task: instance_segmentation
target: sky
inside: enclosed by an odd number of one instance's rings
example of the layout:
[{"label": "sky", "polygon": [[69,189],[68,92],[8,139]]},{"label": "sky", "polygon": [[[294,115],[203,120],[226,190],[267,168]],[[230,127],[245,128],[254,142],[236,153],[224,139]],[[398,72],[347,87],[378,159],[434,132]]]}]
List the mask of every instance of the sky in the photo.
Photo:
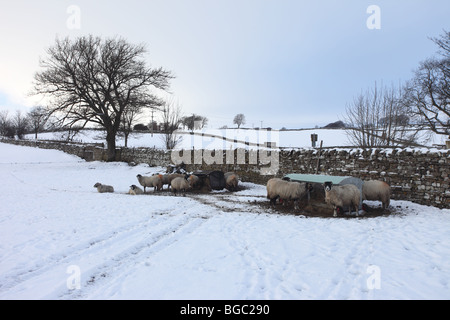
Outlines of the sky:
[{"label": "sky", "polygon": [[436,54],[437,48],[429,38],[438,36],[450,28],[450,0],[326,0],[310,1],[288,0],[206,0],[92,1],[70,0],[10,1],[0,0],[0,109],[28,111],[32,107],[43,103],[41,97],[29,95],[33,86],[33,75],[40,70],[39,60],[46,57],[46,49],[54,44],[57,37],[76,37],[90,34],[103,37],[119,36],[134,44],[145,44],[148,51],[146,57],[149,66],[166,68],[174,74],[168,97],[180,105],[185,115],[198,114],[209,118],[208,128],[232,127],[235,114],[242,113],[246,116],[246,127],[305,128],[324,125],[344,118],[346,105],[359,93],[378,84],[397,85],[411,79],[414,70],[420,62]]}]

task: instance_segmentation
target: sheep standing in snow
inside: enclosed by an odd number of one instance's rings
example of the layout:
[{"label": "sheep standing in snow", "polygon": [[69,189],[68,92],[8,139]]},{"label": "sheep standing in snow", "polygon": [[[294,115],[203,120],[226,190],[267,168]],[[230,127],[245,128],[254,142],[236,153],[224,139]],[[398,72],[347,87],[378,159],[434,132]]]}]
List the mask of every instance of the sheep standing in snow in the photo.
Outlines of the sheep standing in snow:
[{"label": "sheep standing in snow", "polygon": [[185,177],[187,181],[188,181],[191,188],[194,188],[198,186],[200,182],[200,178],[197,176],[193,174],[189,175],[186,175]]},{"label": "sheep standing in snow", "polygon": [[154,191],[158,190],[158,191],[162,189],[162,175],[156,175],[148,177],[149,176],[143,176],[139,174],[138,176],[137,174],[137,178],[139,182],[144,188],[144,194],[146,191],[146,187],[154,187]]},{"label": "sheep standing in snow", "polygon": [[339,186],[333,186],[331,182],[325,182],[325,202],[333,207],[334,211],[334,217],[337,217],[337,212],[338,208],[349,207],[350,214],[353,208],[354,208],[356,212],[359,212],[359,207],[361,196],[361,194],[359,190],[356,186],[351,184]]},{"label": "sheep standing in snow", "polygon": [[192,188],[192,187],[189,181],[184,177],[178,177],[174,179],[173,179],[171,183],[171,188],[172,192],[176,195],[178,191],[183,191],[183,193]]},{"label": "sheep standing in snow", "polygon": [[166,185],[168,185],[168,189],[170,190],[172,180],[178,177],[184,177],[184,175],[182,174],[178,174],[174,173],[176,174],[166,174],[162,176],[162,182],[163,186]]},{"label": "sheep standing in snow", "polygon": [[96,183],[94,186],[94,188],[97,188],[98,192],[101,193],[114,193],[114,188],[112,186],[104,185],[100,183]]},{"label": "sheep standing in snow", "polygon": [[382,201],[382,208],[384,209],[388,208],[390,204],[391,190],[390,186],[386,182],[382,181],[376,181],[373,180],[369,181],[365,181],[362,188],[363,200],[367,200]]},{"label": "sheep standing in snow", "polygon": [[130,190],[129,190],[128,194],[133,195],[140,195],[144,194],[144,191],[142,189],[135,185],[131,185],[133,186],[130,186]]},{"label": "sheep standing in snow", "polygon": [[295,209],[299,209],[298,203],[307,193],[309,188],[309,184],[305,183],[293,182],[286,181],[278,178],[275,178],[268,181],[267,186],[267,197],[272,205],[275,205],[276,201],[278,198],[286,201],[290,200],[294,200]]},{"label": "sheep standing in snow", "polygon": [[227,172],[229,173],[225,173],[224,175],[226,182],[226,189],[230,191],[236,191],[238,186],[239,180],[239,176],[236,174],[232,172]]}]

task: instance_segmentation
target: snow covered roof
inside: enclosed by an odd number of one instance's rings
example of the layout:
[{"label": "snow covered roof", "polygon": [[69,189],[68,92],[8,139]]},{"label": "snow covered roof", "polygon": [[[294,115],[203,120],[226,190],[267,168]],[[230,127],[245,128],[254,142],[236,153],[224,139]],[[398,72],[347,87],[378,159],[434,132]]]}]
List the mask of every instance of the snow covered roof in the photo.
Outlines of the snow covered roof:
[{"label": "snow covered roof", "polygon": [[292,181],[315,183],[325,184],[323,183],[327,182],[331,182],[335,185],[354,184],[358,186],[362,185],[362,181],[357,178],[346,176],[335,176],[325,175],[303,174],[288,174],[283,178],[288,178]]}]

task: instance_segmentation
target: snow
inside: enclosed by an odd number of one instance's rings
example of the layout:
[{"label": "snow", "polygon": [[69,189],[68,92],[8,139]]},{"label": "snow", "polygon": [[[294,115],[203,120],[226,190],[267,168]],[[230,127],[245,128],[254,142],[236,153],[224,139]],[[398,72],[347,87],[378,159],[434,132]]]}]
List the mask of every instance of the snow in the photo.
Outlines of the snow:
[{"label": "snow", "polygon": [[[244,182],[245,189],[236,193],[220,192],[182,196],[156,195],[131,196],[126,194],[131,184],[137,184],[136,174],[151,174],[163,170],[142,165],[134,167],[121,163],[84,162],[79,158],[56,151],[0,144],[0,285],[0,299],[157,299],[218,300],[279,299],[450,299],[450,210],[433,208],[403,201],[391,201],[395,214],[374,218],[310,218],[294,215],[282,215],[256,204],[266,202],[264,186]],[[113,194],[99,194],[93,186],[97,182],[113,185],[117,191]]]},{"label": "snow", "polygon": [[[178,134],[182,139],[176,148],[189,150],[193,148],[198,149],[212,149],[259,148],[251,143],[263,144],[266,142],[275,142],[277,146],[285,149],[312,148],[311,137],[312,134],[318,134],[317,148],[323,140],[323,147],[343,147],[352,145],[348,140],[346,131],[342,129],[313,129],[280,131],[276,130],[269,131],[265,130],[229,129],[218,130],[208,129],[194,131],[196,135],[192,135],[188,132]],[[128,146],[137,148],[140,147],[152,147],[160,149],[164,149],[163,138],[161,134],[139,133],[132,133],[129,137]],[[75,136],[75,140],[91,143],[103,143],[105,140],[105,135],[102,131],[88,130],[84,130]],[[419,138],[419,142],[430,148],[435,144],[445,145],[446,136],[440,135],[431,135],[431,140],[427,141]],[[37,138],[47,140],[60,139],[66,135],[66,132],[58,133],[53,133],[40,133]],[[124,146],[124,141],[123,137],[117,137],[117,146]],[[249,142],[250,146],[240,143],[233,143],[234,140]],[[34,135],[27,135],[26,139],[34,140]],[[422,148],[423,152],[427,152],[429,149]],[[387,149],[387,153],[392,152],[392,149]],[[228,138],[225,142],[222,137]],[[216,138],[209,136],[211,135],[216,136]]]}]

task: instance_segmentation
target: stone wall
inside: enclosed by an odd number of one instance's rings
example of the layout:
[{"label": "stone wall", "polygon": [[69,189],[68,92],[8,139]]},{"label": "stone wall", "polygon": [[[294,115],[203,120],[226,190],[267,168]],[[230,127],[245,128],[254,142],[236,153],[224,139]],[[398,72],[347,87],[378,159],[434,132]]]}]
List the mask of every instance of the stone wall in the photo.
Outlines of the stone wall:
[{"label": "stone wall", "polygon": [[35,147],[43,149],[50,149],[59,150],[69,154],[75,155],[87,161],[96,161],[94,160],[102,161],[106,159],[106,153],[103,144],[88,144],[68,142],[58,141],[44,141],[5,139],[0,139],[0,142],[24,146]]},{"label": "stone wall", "polygon": [[[186,150],[184,159],[187,164],[187,171],[206,170],[212,170],[233,171],[239,174],[243,181],[265,184],[272,176],[281,177],[289,173],[315,174],[318,167],[318,174],[342,176],[351,176],[366,180],[384,180],[392,186],[393,199],[402,200],[407,200],[422,204],[445,208],[450,208],[449,174],[450,170],[450,150],[432,151],[423,151],[423,149],[370,149],[366,150],[356,149],[352,150],[348,149],[344,150],[335,149],[322,151],[319,158],[318,150],[307,149],[295,151],[282,151],[278,154],[274,153],[272,159],[279,159],[278,165],[263,163],[272,157],[269,153],[257,154],[242,150],[227,151],[217,155],[210,151],[196,150]],[[138,149],[122,149],[122,161],[141,163],[146,163],[152,166],[166,166],[172,163],[171,153],[152,149],[142,148]],[[277,167],[277,173],[269,175],[261,175],[261,170]],[[177,159],[183,159],[183,152],[175,154]],[[215,157],[215,161],[210,160]]]},{"label": "stone wall", "polygon": [[[240,149],[215,153],[210,151],[196,150],[189,150],[177,153],[175,159],[179,162],[184,159],[188,171],[205,170],[235,171],[243,181],[265,184],[269,179],[275,176],[280,177],[291,173],[314,174],[319,167],[318,174],[356,177],[365,180],[383,180],[391,185],[393,193],[393,199],[402,200],[407,200],[422,204],[445,208],[450,208],[449,174],[450,170],[450,150],[432,151],[425,152],[421,149],[370,149],[366,150],[356,149],[340,149],[325,150],[319,155],[318,150],[311,149],[284,151],[277,153],[257,152],[250,152]],[[88,161],[106,159],[106,150],[99,145],[89,145],[68,143],[3,140],[5,142],[42,148],[59,150],[76,155]],[[117,155],[118,160],[130,163],[144,163],[150,166],[160,166],[165,167],[172,163],[172,153],[166,151],[150,148],[120,148]],[[261,175],[262,171],[270,168],[278,169],[271,174],[267,175]],[[279,159],[279,163],[275,163],[274,159]]]}]

